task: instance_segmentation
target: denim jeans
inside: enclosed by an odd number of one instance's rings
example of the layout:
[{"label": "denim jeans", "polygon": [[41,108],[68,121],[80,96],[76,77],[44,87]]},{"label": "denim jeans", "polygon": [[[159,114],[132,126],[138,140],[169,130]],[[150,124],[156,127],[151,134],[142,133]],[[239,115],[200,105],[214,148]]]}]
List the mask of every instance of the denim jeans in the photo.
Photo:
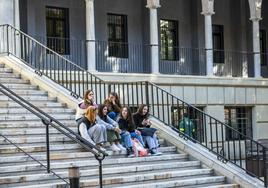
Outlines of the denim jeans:
[{"label": "denim jeans", "polygon": [[112,111],[107,114],[111,119],[116,120],[116,118],[118,115],[119,114],[113,111]]},{"label": "denim jeans", "polygon": [[154,133],[153,137],[149,136],[143,136],[144,139],[150,150],[155,149],[157,149],[159,147],[158,138],[157,140],[157,135],[155,134]]},{"label": "denim jeans", "polygon": [[142,136],[140,136],[142,135],[135,132],[131,132],[130,134],[132,139],[133,137],[133,139],[136,138],[143,146],[144,148],[145,146]]},{"label": "denim jeans", "polygon": [[132,147],[132,142],[130,133],[127,132],[123,132],[120,134],[121,138],[122,142],[123,142],[125,147],[128,148]]}]

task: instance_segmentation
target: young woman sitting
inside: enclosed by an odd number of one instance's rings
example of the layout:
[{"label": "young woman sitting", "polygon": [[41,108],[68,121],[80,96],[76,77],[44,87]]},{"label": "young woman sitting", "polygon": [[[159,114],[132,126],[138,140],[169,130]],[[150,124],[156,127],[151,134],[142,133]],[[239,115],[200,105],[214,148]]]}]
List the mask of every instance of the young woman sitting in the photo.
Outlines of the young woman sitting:
[{"label": "young woman sitting", "polygon": [[136,130],[135,124],[133,122],[133,118],[130,109],[127,107],[123,107],[119,117],[118,122],[119,126],[123,133],[124,132],[128,132],[131,136],[131,138],[135,138],[142,144],[143,148],[145,145],[142,137],[140,131]]},{"label": "young woman sitting", "polygon": [[120,131],[119,126],[117,122],[113,120],[107,115],[108,111],[107,106],[103,105],[99,105],[98,108],[98,110],[97,123],[106,127],[107,131],[107,139],[109,143],[110,141],[111,146],[111,150],[115,152],[120,151],[125,151],[126,149],[119,142],[121,138],[120,137],[121,129]]},{"label": "young woman sitting", "polygon": [[93,106],[96,108],[97,108],[97,104],[94,101],[94,92],[91,90],[87,90],[85,93],[83,100],[80,102],[79,103],[76,110],[76,114],[75,119],[77,122],[78,124],[81,121],[85,114],[88,107]]},{"label": "young woman sitting", "polygon": [[128,131],[130,130],[129,127],[130,127],[134,124],[133,123],[131,115],[129,108],[125,107],[124,107],[120,113],[120,114],[117,121],[118,121],[119,127],[121,131],[120,135],[121,137],[121,139],[127,149],[127,156],[130,157],[134,157],[135,155],[133,149],[133,145],[130,132]]},{"label": "young woman sitting", "polygon": [[107,114],[111,119],[116,120],[116,119],[120,112],[122,107],[119,100],[118,94],[116,92],[112,92],[108,95],[110,96],[104,101],[104,105],[107,106],[108,110],[108,114]]},{"label": "young woman sitting", "polygon": [[91,107],[88,107],[83,118],[79,121],[78,126],[78,131],[82,138],[86,139],[89,142],[99,147],[100,149],[104,150],[106,149],[102,148],[102,144],[106,142],[107,140],[107,136],[106,127],[98,124],[96,122],[97,111],[95,107],[93,106],[89,106]]},{"label": "young woman sitting", "polygon": [[134,114],[133,115],[133,119],[135,124],[137,128],[140,132],[149,148],[150,153],[153,155],[159,155],[163,153],[159,152],[158,153],[158,149],[159,145],[156,133],[157,130],[155,128],[151,128],[151,123],[149,119],[149,109],[147,105],[141,105],[138,109],[138,111]]}]

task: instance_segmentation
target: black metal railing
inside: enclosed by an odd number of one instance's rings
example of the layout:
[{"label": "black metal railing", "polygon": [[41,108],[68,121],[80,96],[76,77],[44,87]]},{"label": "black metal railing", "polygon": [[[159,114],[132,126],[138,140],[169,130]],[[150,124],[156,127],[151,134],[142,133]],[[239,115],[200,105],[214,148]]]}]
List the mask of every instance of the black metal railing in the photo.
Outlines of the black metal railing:
[{"label": "black metal railing", "polygon": [[89,152],[91,152],[99,162],[99,175],[100,187],[102,187],[102,162],[107,155],[108,157],[108,154],[100,149],[96,146],[83,138],[75,132],[69,128],[53,117],[49,115],[42,110],[38,108],[23,98],[19,96],[14,92],[4,85],[0,83],[0,92],[1,92],[8,97],[33,114],[39,118],[46,127],[45,126],[46,132],[46,166],[40,161],[32,157],[27,153],[20,148],[6,137],[2,135],[5,139],[18,148],[27,155],[31,157],[34,161],[38,162],[42,167],[46,167],[47,171],[47,173],[52,173],[58,177],[59,178],[65,181],[69,186],[69,183],[54,172],[51,170],[50,163],[51,159],[50,158],[50,139],[49,141],[50,133],[50,127],[55,129],[60,133],[64,135],[70,139],[74,142],[80,145]]},{"label": "black metal railing", "polygon": [[165,74],[189,75],[195,75],[202,76],[206,75],[206,53],[205,49],[192,48],[172,47],[165,47],[161,46],[160,51],[160,62],[159,67],[160,73]]},{"label": "black metal railing", "polygon": [[4,141],[9,143],[11,145],[15,146],[18,150],[18,151],[22,152],[31,159],[39,164],[42,168],[47,169],[47,172],[52,174],[58,178],[59,179],[66,183],[66,186],[64,187],[67,187],[71,184],[63,178],[52,170],[52,169],[49,168],[48,164],[47,162],[47,166],[45,165],[40,161],[35,158],[31,155],[25,151],[23,149],[13,142],[7,137],[0,133],[0,136],[4,138]]},{"label": "black metal railing", "polygon": [[131,73],[151,73],[151,45],[146,45],[127,43],[99,41],[86,41],[90,44],[94,43],[96,51],[96,67],[98,71],[103,72],[110,72]]},{"label": "black metal railing", "polygon": [[[106,82],[97,77],[58,54],[25,34],[8,25],[0,26],[0,31],[6,31],[7,33],[3,39],[4,46],[6,47],[6,51],[1,51],[20,57],[17,53],[15,39],[9,37],[14,35],[27,41],[30,46],[25,46],[19,47],[23,55],[21,58],[25,64],[32,67],[40,76],[44,75],[69,90],[71,95],[77,98],[82,97],[85,90],[89,88],[94,90],[97,103],[101,104],[108,95],[110,91],[114,91],[118,93],[122,104],[132,107],[137,107],[141,104],[148,104],[150,107],[150,114],[167,125],[171,127],[178,132],[181,137],[188,139],[203,146],[216,155],[224,163],[229,162],[242,169],[249,174],[261,180],[267,187],[267,179],[266,148],[248,136],[243,134],[238,130],[220,121],[190,104],[183,101],[154,84],[147,82],[132,82],[124,83]],[[49,50],[53,61],[47,62],[47,58],[40,58],[37,52]],[[226,132],[239,139],[234,140],[226,139]],[[180,130],[182,122],[185,122],[184,131]],[[195,117],[193,123],[190,122],[191,116]],[[257,169],[249,168],[256,165]],[[194,129],[198,131],[188,131]],[[184,117],[189,115],[189,118]]]},{"label": "black metal railing", "polygon": [[[41,43],[47,46],[47,47],[60,54],[69,60],[74,62],[79,66],[85,69],[87,69],[87,61],[86,56],[87,58],[86,51],[86,42],[83,40],[74,39],[66,38],[52,37],[34,36],[35,39]],[[51,55],[50,51],[47,51],[47,56]]]},{"label": "black metal railing", "polygon": [[[35,39],[52,50],[60,54],[70,61],[74,62],[83,69],[87,69],[87,55],[86,51],[87,45],[95,48],[95,59],[96,69],[101,72],[133,73],[151,73],[151,45],[129,43],[100,41],[88,41],[75,39],[55,37],[51,37],[35,36]],[[206,75],[206,50],[202,48],[189,48],[173,46],[159,46],[159,69],[160,73],[165,74],[188,75],[193,75],[202,76]],[[222,50],[213,49],[213,60],[214,64],[213,73],[217,76],[233,76],[231,77],[253,76],[252,67],[254,60],[253,53],[240,51]],[[46,54],[43,52],[39,52],[44,57],[45,55],[48,60],[54,58],[50,58],[51,52],[46,50]],[[267,62],[267,54],[261,54],[261,62],[263,63]],[[23,41],[24,45],[28,45],[28,41]],[[263,75],[265,76],[267,71]]]},{"label": "black metal railing", "polygon": [[241,77],[245,76],[247,77],[254,74],[248,72],[252,69],[250,67],[252,63],[253,61],[254,63],[253,53],[239,51],[221,50],[213,50],[213,71],[214,75],[219,76],[224,76]]}]

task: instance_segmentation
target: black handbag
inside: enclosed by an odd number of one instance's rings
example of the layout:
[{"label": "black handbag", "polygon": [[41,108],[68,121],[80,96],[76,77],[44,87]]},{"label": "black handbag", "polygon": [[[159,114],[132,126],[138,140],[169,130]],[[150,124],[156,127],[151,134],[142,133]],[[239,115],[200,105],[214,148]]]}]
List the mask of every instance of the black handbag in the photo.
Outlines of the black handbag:
[{"label": "black handbag", "polygon": [[149,128],[145,127],[147,128],[138,128],[138,129],[141,133],[142,136],[149,136],[153,137],[153,136],[157,130],[158,129],[153,128]]}]

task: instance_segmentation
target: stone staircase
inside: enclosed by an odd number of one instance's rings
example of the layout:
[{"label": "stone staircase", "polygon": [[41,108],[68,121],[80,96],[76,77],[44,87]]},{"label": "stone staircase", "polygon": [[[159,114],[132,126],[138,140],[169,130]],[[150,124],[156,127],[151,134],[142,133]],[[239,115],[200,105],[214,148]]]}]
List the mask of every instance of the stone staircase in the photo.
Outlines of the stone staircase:
[{"label": "stone staircase", "polygon": [[[103,162],[103,167],[104,187],[147,188],[163,187],[210,188],[234,188],[239,187],[239,185],[228,183],[225,176],[217,175],[210,169],[203,165],[198,160],[179,151],[164,140],[160,139],[162,156],[153,156],[134,158],[126,158],[124,153],[114,153],[108,150],[109,155]],[[37,117],[29,112],[7,97],[0,93],[0,133],[5,136],[36,159],[46,165],[46,160],[45,127]],[[14,146],[8,143],[4,138],[0,136],[0,187],[26,187],[31,188],[42,187],[64,187],[65,183],[54,175],[46,173],[46,169],[21,152]],[[85,151],[77,144],[73,142],[67,137],[59,133],[56,129],[50,128],[51,169],[63,178],[68,178],[68,167],[74,165],[80,167],[81,178],[80,183],[82,187],[98,187],[98,164],[94,157],[91,153]],[[0,82],[22,97],[54,117],[73,130],[77,131],[76,123],[74,119],[75,110],[67,108],[67,106],[58,102],[56,98],[48,96],[46,91],[39,90],[38,86],[31,85],[30,80],[24,80],[10,68],[6,68],[4,64],[0,64]]]}]

